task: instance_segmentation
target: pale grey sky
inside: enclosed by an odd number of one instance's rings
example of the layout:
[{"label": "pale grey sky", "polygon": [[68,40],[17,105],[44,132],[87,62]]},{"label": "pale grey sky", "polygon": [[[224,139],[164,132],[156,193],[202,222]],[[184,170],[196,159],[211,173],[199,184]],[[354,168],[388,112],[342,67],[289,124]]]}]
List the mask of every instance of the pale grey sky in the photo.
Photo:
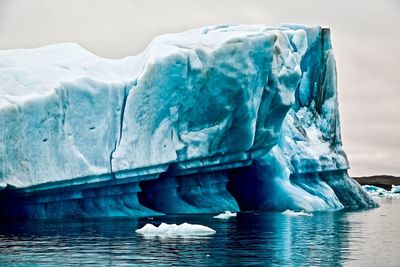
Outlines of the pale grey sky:
[{"label": "pale grey sky", "polygon": [[77,42],[100,56],[116,58],[139,53],[150,41],[156,35],[169,32],[177,32],[196,27],[214,24],[260,23],[274,25],[285,23],[296,23],[327,26],[331,28],[334,49],[338,65],[339,91],[343,143],[352,167],[350,174],[355,176],[378,174],[400,174],[400,0],[360,0],[352,1],[344,0],[326,1],[318,0],[276,1],[250,0],[246,1],[232,0],[145,0],[141,1],[133,0],[0,0],[0,49],[23,48],[35,47],[58,42]]}]

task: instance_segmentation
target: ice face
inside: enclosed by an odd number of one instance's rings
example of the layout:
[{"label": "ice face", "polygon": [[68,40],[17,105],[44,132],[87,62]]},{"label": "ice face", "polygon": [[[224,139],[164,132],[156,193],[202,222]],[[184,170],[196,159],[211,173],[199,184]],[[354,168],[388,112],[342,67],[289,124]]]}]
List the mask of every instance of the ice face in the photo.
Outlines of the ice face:
[{"label": "ice face", "polygon": [[62,44],[29,50],[8,50],[0,52],[0,60],[2,64],[0,89],[1,95],[2,137],[2,174],[1,181],[3,185],[27,186],[45,182],[114,173],[117,177],[133,170],[139,170],[158,173],[170,163],[200,159],[195,165],[202,165],[201,159],[211,156],[260,150],[266,151],[276,144],[283,119],[295,100],[294,94],[301,77],[300,61],[306,50],[305,31],[286,28],[270,29],[262,25],[248,26],[233,26],[202,28],[180,34],[174,34],[157,37],[141,55],[117,60],[110,60],[99,58],[74,44]]},{"label": "ice face", "polygon": [[[114,60],[100,58],[73,43],[52,45],[36,49],[0,51],[0,186],[10,185],[22,188],[32,186],[37,190],[102,183],[138,183],[134,187],[140,203],[158,212],[213,212],[221,210],[256,209],[301,209],[312,210],[339,209],[345,206],[373,206],[367,195],[347,176],[348,162],[341,145],[340,128],[336,82],[336,69],[328,29],[295,25],[285,25],[275,28],[259,25],[220,25],[156,37],[144,52],[137,56]],[[82,209],[78,204],[73,204],[76,209]]]}]

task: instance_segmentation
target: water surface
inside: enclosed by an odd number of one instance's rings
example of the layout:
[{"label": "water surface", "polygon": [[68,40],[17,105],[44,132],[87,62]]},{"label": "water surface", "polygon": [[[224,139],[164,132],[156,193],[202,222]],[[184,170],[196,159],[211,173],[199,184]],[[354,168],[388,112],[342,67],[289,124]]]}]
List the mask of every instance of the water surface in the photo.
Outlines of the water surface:
[{"label": "water surface", "polygon": [[[256,265],[273,266],[400,266],[400,233],[397,226],[400,218],[400,199],[387,200],[379,200],[381,207],[376,209],[354,212],[347,211],[314,213],[314,217],[288,217],[277,212],[253,213],[241,213],[227,221],[214,219],[211,214],[189,215],[179,215],[134,219],[113,219],[70,221],[66,220],[44,221],[36,221],[0,222],[0,266],[121,266],[159,266],[165,265],[186,266],[190,265],[203,266],[252,266]],[[211,237],[186,238],[147,238],[137,235],[134,231],[147,223],[158,224],[162,222],[171,223],[181,223],[186,222],[207,225],[218,232]]]}]

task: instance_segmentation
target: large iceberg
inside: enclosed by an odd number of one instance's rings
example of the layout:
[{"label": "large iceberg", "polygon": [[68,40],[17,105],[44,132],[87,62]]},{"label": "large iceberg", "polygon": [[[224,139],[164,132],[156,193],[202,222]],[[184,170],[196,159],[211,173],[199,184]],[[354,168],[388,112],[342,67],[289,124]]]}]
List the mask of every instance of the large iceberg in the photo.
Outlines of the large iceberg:
[{"label": "large iceberg", "polygon": [[0,51],[0,185],[3,189],[0,195],[0,215],[8,217],[135,216],[164,213],[232,211],[262,209],[322,210],[349,207],[374,207],[374,203],[354,180],[347,176],[348,162],[341,144],[335,62],[331,46],[329,29],[294,25],[271,27],[263,25],[219,25],[156,37],[140,55],[114,60],[101,58],[73,43],[57,44],[35,49]]}]

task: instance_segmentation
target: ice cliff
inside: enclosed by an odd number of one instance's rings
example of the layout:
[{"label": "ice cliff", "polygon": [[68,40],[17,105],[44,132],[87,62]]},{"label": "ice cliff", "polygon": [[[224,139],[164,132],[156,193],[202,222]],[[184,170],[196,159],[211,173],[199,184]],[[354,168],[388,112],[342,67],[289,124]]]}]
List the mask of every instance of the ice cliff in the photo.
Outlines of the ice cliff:
[{"label": "ice cliff", "polygon": [[[165,212],[206,212],[244,209],[297,209],[314,210],[337,209],[345,207],[371,207],[375,204],[347,174],[349,166],[341,144],[335,62],[331,46],[329,30],[318,27],[287,25],[273,28],[262,25],[220,25],[156,37],[144,51],[137,56],[114,60],[100,58],[74,43],[58,44],[35,49],[0,51],[0,184],[3,188],[3,216],[57,217],[62,216],[126,216]],[[7,211],[6,200],[19,202],[22,211]]]}]

